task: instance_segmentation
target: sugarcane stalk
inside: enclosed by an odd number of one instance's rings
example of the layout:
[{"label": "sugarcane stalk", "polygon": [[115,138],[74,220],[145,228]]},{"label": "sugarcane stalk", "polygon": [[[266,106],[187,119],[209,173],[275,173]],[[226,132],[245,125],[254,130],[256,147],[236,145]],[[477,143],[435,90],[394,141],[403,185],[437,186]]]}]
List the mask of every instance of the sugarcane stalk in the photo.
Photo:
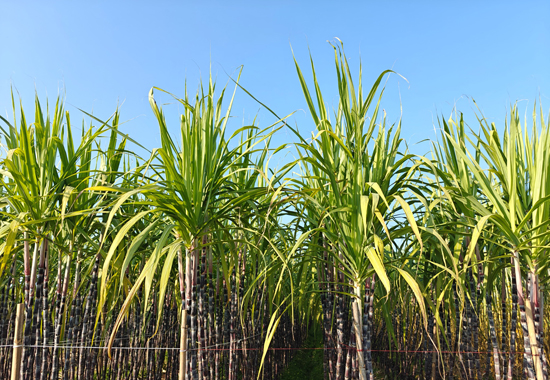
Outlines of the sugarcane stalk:
[{"label": "sugarcane stalk", "polygon": [[[12,276],[8,278],[7,286],[1,288],[0,297],[0,346],[8,345],[7,332],[9,325],[8,299],[11,280],[14,277]],[[7,374],[8,373],[4,374],[4,370],[5,362],[9,362],[8,357],[8,347],[0,347],[0,375],[4,375],[7,379]]]},{"label": "sugarcane stalk", "polygon": [[[197,284],[196,280],[197,266],[197,258],[198,248],[196,244],[193,244],[190,253],[191,253],[189,265],[190,273],[189,271],[189,276],[186,276],[186,292],[189,288],[189,292],[185,297],[189,296],[190,304],[190,342],[189,346],[191,351],[190,356],[189,380],[198,380],[197,361],[197,314],[196,310],[197,300]],[[190,282],[187,284],[187,277],[189,277]]]},{"label": "sugarcane stalk", "polygon": [[[91,341],[92,333],[92,329],[91,329],[93,310],[96,298],[96,292],[98,276],[100,256],[97,253],[92,271],[90,287],[88,291],[88,294],[85,305],[82,331],[80,343],[81,347],[87,346]],[[85,366],[89,359],[88,350],[81,348],[79,350],[79,357],[77,375],[78,379],[82,379],[84,375]]]},{"label": "sugarcane stalk", "polygon": [[492,309],[492,302],[491,295],[488,289],[486,291],[486,303],[490,337],[493,351],[494,368],[495,374],[495,380],[501,380],[500,363],[498,348],[497,338],[494,319]]},{"label": "sugarcane stalk", "polygon": [[48,370],[48,354],[49,352],[48,343],[50,328],[49,320],[50,318],[48,306],[48,294],[49,272],[48,257],[49,259],[49,247],[48,240],[45,240],[45,266],[44,285],[42,288],[43,295],[42,296],[42,322],[43,338],[42,361],[40,371],[40,380],[44,380],[47,378]]},{"label": "sugarcane stalk", "polygon": [[[436,373],[437,359],[436,353],[435,346],[430,350],[432,351],[430,357],[430,370],[431,380],[435,380]],[[436,335],[437,331],[437,327],[435,323],[435,318],[431,311],[429,312],[430,318],[429,316],[429,321],[431,321],[431,326],[429,326],[428,331],[430,335],[431,333],[431,338],[430,340],[433,346],[434,343],[437,339]]]},{"label": "sugarcane stalk", "polygon": [[[67,330],[65,346],[71,346],[73,338],[73,332],[75,321],[74,312],[76,308],[76,300],[73,300],[73,307],[71,307],[71,313],[69,319],[69,325]],[[71,352],[70,348],[65,348],[64,368],[63,371],[63,380],[68,380],[70,375],[70,352]]]},{"label": "sugarcane stalk", "polygon": [[[208,303],[208,341],[207,343],[209,347],[215,347],[216,343],[214,333],[215,326],[214,305],[214,294],[212,280],[212,272],[211,267],[208,273],[209,284],[208,289],[209,294]],[[210,380],[214,379],[214,351],[211,350],[207,351],[210,371]],[[211,261],[211,254],[210,259]]]},{"label": "sugarcane stalk", "polygon": [[363,324],[361,312],[360,304],[357,300],[361,298],[361,285],[358,283],[354,283],[354,293],[355,297],[353,301],[352,307],[353,319],[354,333],[356,337],[357,352],[356,356],[359,369],[359,380],[372,380],[367,377],[367,371],[365,367],[365,361],[363,353],[364,348],[362,338],[363,340]]},{"label": "sugarcane stalk", "polygon": [[[501,346],[503,351],[507,351],[507,331],[508,333],[507,327],[508,323],[507,322],[508,317],[507,312],[507,304],[506,299],[507,301],[506,282],[506,272],[504,269],[502,273],[501,294],[501,305],[502,323],[502,327],[501,331],[502,335]],[[507,359],[504,353],[502,364],[502,378],[507,377],[508,370],[507,369]]]},{"label": "sugarcane stalk", "polygon": [[66,298],[70,277],[70,267],[72,255],[72,243],[71,241],[69,252],[69,254],[64,274],[62,288],[60,285],[60,300],[59,307],[56,311],[55,321],[54,344],[52,362],[51,380],[58,380],[59,370],[58,365],[59,361],[59,357],[58,355],[59,351],[58,347],[63,317],[65,314],[65,308]]},{"label": "sugarcane stalk", "polygon": [[[524,338],[525,352],[531,354],[531,360],[527,359],[528,366],[527,371],[534,371],[537,380],[544,380],[541,356],[539,353],[538,344],[536,336],[536,330],[534,324],[534,312],[531,298],[528,291],[528,299],[524,301],[524,295],[521,280],[520,263],[519,265],[518,251],[513,252],[514,267],[516,274],[516,278],[518,289],[520,312],[522,323],[522,327],[524,331]],[[521,313],[522,309],[523,305],[523,313]],[[530,372],[527,376],[531,376]]]},{"label": "sugarcane stalk", "polygon": [[343,374],[342,367],[344,354],[343,356],[344,325],[343,316],[343,300],[340,294],[337,292],[335,296],[336,300],[336,332],[337,336],[336,343],[337,356],[336,363],[336,380],[341,380]]},{"label": "sugarcane stalk", "polygon": [[350,376],[353,375],[352,358],[353,355],[354,357],[354,352],[356,347],[355,340],[355,335],[352,327],[351,333],[350,336],[350,349],[346,350],[346,361],[344,373],[344,380],[350,380]]},{"label": "sugarcane stalk", "polygon": [[324,330],[325,334],[324,339],[326,368],[324,373],[328,373],[328,380],[334,380],[333,354],[332,351],[333,347],[332,328],[333,295],[332,288],[334,282],[333,277],[332,265],[328,257],[328,246],[325,238],[321,235],[321,242],[323,250],[324,262],[324,274],[326,282],[325,294],[326,294],[325,300],[324,325]]},{"label": "sugarcane stalk", "polygon": [[237,298],[235,285],[236,281],[236,265],[235,265],[232,272],[231,279],[231,292],[230,313],[229,328],[230,340],[229,363],[228,376],[228,380],[236,380],[237,376],[236,349],[236,335],[237,325],[236,327],[237,319],[236,315],[237,311]]},{"label": "sugarcane stalk", "polygon": [[64,346],[69,346],[69,348],[65,348],[63,375],[63,380],[67,380],[72,379],[72,358],[70,346],[72,346],[77,337],[76,338],[75,326],[78,322],[79,308],[80,298],[79,300],[78,290],[80,283],[80,269],[81,263],[80,259],[82,250],[79,248],[76,255],[76,259],[75,276],[73,286],[72,299],[69,320],[69,325],[67,331],[67,341]]},{"label": "sugarcane stalk", "polygon": [[[35,300],[33,289],[34,285],[34,276],[37,260],[39,245],[39,239],[37,238],[35,242],[33,257],[30,267],[25,269],[25,291],[27,300],[26,305],[24,336],[24,343],[28,348],[23,348],[22,358],[21,376],[23,380],[27,380],[31,377],[33,360],[33,350],[29,346],[33,345],[33,332],[32,328],[34,300]],[[30,272],[26,271],[30,268]],[[26,273],[30,273],[28,277]]]},{"label": "sugarcane stalk", "polygon": [[538,276],[535,269],[530,275],[530,281],[531,285],[529,294],[532,301],[532,308],[534,315],[534,325],[537,344],[537,348],[539,355],[539,359],[541,363],[543,378],[545,379],[547,378],[546,371],[546,357],[544,352],[543,335],[543,331],[541,327],[542,320],[541,319],[541,296],[540,287],[538,281]]},{"label": "sugarcane stalk", "polygon": [[[222,302],[224,298],[223,290],[220,295],[220,285],[219,271],[217,275],[216,288],[217,302],[215,302],[215,322],[216,320],[214,331],[215,329],[215,335],[214,344],[217,349],[223,338],[221,334],[222,322]],[[216,350],[214,353],[214,361],[215,365],[214,372],[214,379],[219,380],[220,372],[220,364],[221,358],[220,351]]]},{"label": "sugarcane stalk", "polygon": [[[35,336],[34,342],[39,345],[41,332],[40,325],[41,307],[44,305],[41,301],[43,294],[44,281],[45,259],[47,244],[46,238],[44,238],[41,245],[37,277],[35,285],[35,300],[33,328],[33,332]],[[34,373],[34,379],[38,379],[40,376],[41,363],[43,350],[37,349],[35,350]],[[47,333],[44,329],[43,334]]]},{"label": "sugarcane stalk", "polygon": [[540,349],[542,353],[542,358],[543,372],[545,379],[548,379],[548,368],[547,357],[544,348],[544,288],[541,284],[538,287],[539,294],[538,298],[539,302],[539,323]]},{"label": "sugarcane stalk", "polygon": [[368,290],[369,298],[368,302],[367,325],[367,339],[363,343],[363,350],[364,348],[363,357],[365,362],[367,373],[369,380],[374,380],[374,373],[372,363],[372,352],[371,354],[373,331],[374,305],[374,291],[376,282],[376,278],[374,274],[373,274],[370,280]]},{"label": "sugarcane stalk", "polygon": [[179,364],[178,380],[185,380],[187,375],[187,321],[188,309],[186,304],[185,281],[186,272],[184,270],[182,254],[181,248],[179,248],[177,253],[178,257],[178,272],[181,302],[180,339]]},{"label": "sugarcane stalk", "polygon": [[510,353],[508,359],[508,365],[507,380],[513,380],[514,365],[515,357],[515,350],[517,322],[518,299],[518,295],[515,270],[512,267],[511,274],[511,281],[512,303],[511,319],[510,338]]},{"label": "sugarcane stalk", "polygon": [[525,306],[531,303],[529,299],[525,302],[523,290],[522,279],[519,264],[519,260],[517,256],[517,251],[513,251],[512,258],[514,265],[516,284],[518,296],[518,303],[520,310],[520,319],[523,332],[524,342],[524,357],[523,361],[525,374],[528,380],[535,380],[535,371],[533,357],[533,353],[530,338],[528,323],[528,317],[526,313],[526,309],[530,310],[530,306]]},{"label": "sugarcane stalk", "polygon": [[199,378],[206,379],[206,362],[205,357],[206,353],[204,349],[206,345],[205,335],[206,331],[205,305],[205,282],[206,260],[206,246],[207,240],[205,235],[202,240],[202,245],[200,249],[201,254],[200,261],[200,274],[198,286],[198,314],[199,312],[198,321],[198,342],[199,374]]},{"label": "sugarcane stalk", "polygon": [[472,341],[473,345],[472,349],[473,353],[471,354],[473,358],[472,367],[472,377],[476,377],[476,374],[480,374],[479,348],[478,331],[478,317],[476,312],[474,311],[477,306],[477,294],[474,282],[473,270],[472,268],[469,276],[470,294],[472,304],[471,313],[471,325]]}]

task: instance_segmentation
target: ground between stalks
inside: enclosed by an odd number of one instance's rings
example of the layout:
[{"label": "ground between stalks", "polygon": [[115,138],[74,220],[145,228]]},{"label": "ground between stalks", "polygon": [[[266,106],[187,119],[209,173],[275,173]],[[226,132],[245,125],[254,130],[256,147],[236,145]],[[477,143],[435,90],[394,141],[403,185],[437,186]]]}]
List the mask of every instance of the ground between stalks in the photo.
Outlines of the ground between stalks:
[{"label": "ground between stalks", "polygon": [[[323,350],[299,350],[296,354],[285,371],[284,371],[280,380],[317,380],[323,378]],[[323,347],[322,336],[321,331],[310,331],[307,338],[304,343],[303,347],[308,348]]]}]

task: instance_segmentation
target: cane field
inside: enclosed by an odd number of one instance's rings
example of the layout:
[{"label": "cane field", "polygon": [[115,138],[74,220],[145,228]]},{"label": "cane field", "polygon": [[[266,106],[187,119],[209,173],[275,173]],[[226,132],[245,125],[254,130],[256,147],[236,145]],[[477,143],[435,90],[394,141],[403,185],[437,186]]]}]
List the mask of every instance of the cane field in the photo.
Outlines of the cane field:
[{"label": "cane field", "polygon": [[[26,107],[12,88],[11,115],[0,116],[0,378],[28,380],[114,380],[397,379],[548,379],[549,322],[545,304],[550,276],[550,117],[539,100],[527,108],[512,103],[499,124],[490,122],[472,100],[473,117],[454,111],[450,117],[437,114],[433,122],[440,132],[425,155],[412,154],[401,134],[402,118],[387,113],[381,106],[391,69],[369,78],[349,66],[341,41],[333,42],[335,101],[326,101],[327,84],[316,75],[314,54],[310,60],[294,59],[296,74],[314,130],[301,128],[263,103],[255,103],[276,117],[275,124],[245,123],[233,118],[235,98],[257,99],[241,83],[238,71],[224,87],[212,76],[203,77],[199,88],[172,94],[153,86],[148,95],[161,145],[149,151],[131,133],[122,133],[120,109],[107,116],[66,107],[64,97],[36,97],[33,108]],[[160,95],[179,105],[179,120],[166,117]],[[279,130],[292,137],[285,145],[271,142]],[[295,153],[281,165],[273,165],[288,149]]]}]

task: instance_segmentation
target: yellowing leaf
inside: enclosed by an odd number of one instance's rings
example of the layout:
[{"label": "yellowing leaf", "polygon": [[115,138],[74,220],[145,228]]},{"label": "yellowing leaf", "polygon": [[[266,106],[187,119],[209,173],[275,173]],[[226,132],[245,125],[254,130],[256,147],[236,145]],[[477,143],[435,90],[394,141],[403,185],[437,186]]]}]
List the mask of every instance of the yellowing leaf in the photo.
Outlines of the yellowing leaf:
[{"label": "yellowing leaf", "polygon": [[373,247],[368,247],[366,250],[366,254],[370,262],[379,278],[382,282],[388,294],[390,290],[390,282],[383,264],[382,261],[376,251]]}]

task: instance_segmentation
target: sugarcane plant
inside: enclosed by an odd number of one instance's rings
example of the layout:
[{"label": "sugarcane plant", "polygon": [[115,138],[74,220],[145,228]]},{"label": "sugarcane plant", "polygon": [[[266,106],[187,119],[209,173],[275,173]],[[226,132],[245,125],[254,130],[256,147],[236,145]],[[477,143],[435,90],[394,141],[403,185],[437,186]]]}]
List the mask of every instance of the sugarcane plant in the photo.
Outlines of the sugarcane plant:
[{"label": "sugarcane plant", "polygon": [[[303,186],[309,219],[316,234],[316,248],[308,251],[316,256],[319,285],[323,294],[325,345],[336,349],[336,357],[329,352],[326,366],[330,378],[341,379],[344,375],[344,361],[343,348],[345,336],[353,336],[356,349],[355,359],[360,379],[373,378],[371,330],[376,285],[379,281],[387,293],[392,289],[388,271],[394,271],[405,280],[413,292],[421,309],[425,324],[426,312],[421,289],[404,262],[394,261],[390,263],[386,261],[388,252],[393,250],[394,241],[405,234],[405,230],[396,228],[389,220],[398,220],[397,213],[402,212],[411,232],[422,246],[421,235],[411,208],[405,199],[408,195],[406,186],[411,173],[406,164],[412,155],[401,153],[400,124],[387,126],[385,114],[380,118],[380,104],[383,92],[379,85],[391,71],[382,72],[364,98],[360,68],[357,89],[354,84],[348,62],[343,52],[343,45],[334,46],[339,99],[339,103],[332,122],[325,105],[312,61],[313,82],[316,100],[315,104],[298,62],[296,68],[305,97],[316,128],[310,142],[298,135],[301,142],[297,144],[302,153],[305,180]],[[345,316],[351,316],[351,324],[343,321]]]}]

